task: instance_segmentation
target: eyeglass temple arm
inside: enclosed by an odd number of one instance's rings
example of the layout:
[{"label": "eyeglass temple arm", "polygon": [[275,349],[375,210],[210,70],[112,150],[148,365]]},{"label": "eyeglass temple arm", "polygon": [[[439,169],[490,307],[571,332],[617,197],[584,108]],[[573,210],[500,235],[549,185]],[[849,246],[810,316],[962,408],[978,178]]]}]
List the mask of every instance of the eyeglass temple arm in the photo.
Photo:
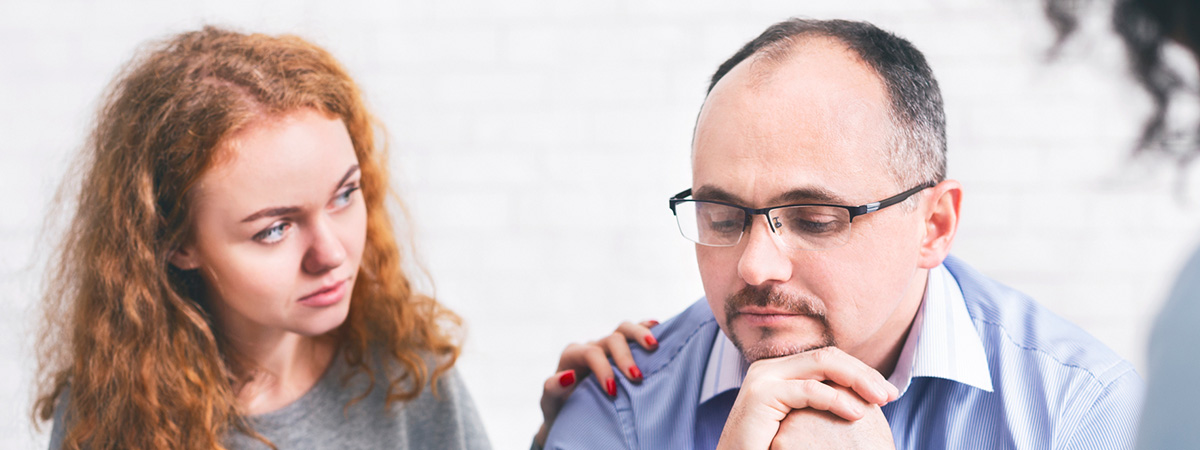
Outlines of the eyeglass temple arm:
[{"label": "eyeglass temple arm", "polygon": [[851,221],[855,217],[876,211],[893,205],[901,202],[920,191],[937,185],[933,182],[928,182],[883,200],[859,206],[850,210],[850,217]]},{"label": "eyeglass temple arm", "polygon": [[691,195],[692,191],[690,188],[677,194],[670,199],[669,200],[669,207],[674,213],[674,208],[677,200],[682,200]]}]

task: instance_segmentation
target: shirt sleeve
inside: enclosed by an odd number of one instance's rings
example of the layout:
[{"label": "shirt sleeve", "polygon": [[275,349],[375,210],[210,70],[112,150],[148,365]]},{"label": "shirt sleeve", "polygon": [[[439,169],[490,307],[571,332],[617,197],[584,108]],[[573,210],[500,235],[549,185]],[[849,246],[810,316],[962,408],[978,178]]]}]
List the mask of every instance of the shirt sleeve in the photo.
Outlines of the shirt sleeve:
[{"label": "shirt sleeve", "polygon": [[1078,426],[1060,448],[1072,450],[1099,449],[1132,449],[1136,434],[1143,393],[1143,382],[1136,372],[1130,369],[1110,383],[1107,387],[1083,414]]},{"label": "shirt sleeve", "polygon": [[[622,425],[622,416],[629,417],[618,410],[617,403],[627,399],[610,399],[600,388],[594,376],[590,376],[576,388],[570,396],[552,425],[544,449],[550,450],[601,449],[632,449],[636,447],[629,440],[631,434],[624,432],[628,428]],[[618,395],[624,397],[624,392],[619,390]]]}]

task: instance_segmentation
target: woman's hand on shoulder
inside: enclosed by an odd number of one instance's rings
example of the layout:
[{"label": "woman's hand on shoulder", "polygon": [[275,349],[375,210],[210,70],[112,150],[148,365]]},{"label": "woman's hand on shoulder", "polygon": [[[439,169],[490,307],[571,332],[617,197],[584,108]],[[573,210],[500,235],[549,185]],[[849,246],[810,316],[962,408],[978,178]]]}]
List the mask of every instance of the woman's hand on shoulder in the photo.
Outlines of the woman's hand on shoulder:
[{"label": "woman's hand on shoulder", "polygon": [[610,398],[615,398],[617,386],[612,368],[609,362],[610,356],[618,368],[627,379],[636,383],[642,381],[643,375],[633,359],[629,342],[637,342],[644,350],[653,351],[659,344],[650,329],[659,323],[653,319],[638,323],[624,322],[619,325],[614,332],[600,339],[585,343],[575,343],[568,345],[560,356],[557,373],[545,380],[541,404],[544,421],[535,437],[535,442],[538,447],[544,446],[549,431],[558,413],[567,399],[581,380],[594,372],[597,381]]}]

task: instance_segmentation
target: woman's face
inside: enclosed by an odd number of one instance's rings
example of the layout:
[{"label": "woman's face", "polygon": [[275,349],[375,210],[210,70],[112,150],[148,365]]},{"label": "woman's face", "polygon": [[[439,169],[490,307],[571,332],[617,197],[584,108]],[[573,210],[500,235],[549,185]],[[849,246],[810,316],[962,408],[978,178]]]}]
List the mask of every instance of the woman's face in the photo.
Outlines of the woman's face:
[{"label": "woman's face", "polygon": [[215,165],[202,175],[192,195],[194,231],[191,241],[172,256],[171,263],[184,270],[198,269],[207,286],[209,304],[224,333],[243,339],[266,339],[288,332],[312,337],[333,330],[345,320],[366,236],[366,210],[360,189],[361,175],[352,142],[343,121],[308,108],[256,121],[222,142]]}]

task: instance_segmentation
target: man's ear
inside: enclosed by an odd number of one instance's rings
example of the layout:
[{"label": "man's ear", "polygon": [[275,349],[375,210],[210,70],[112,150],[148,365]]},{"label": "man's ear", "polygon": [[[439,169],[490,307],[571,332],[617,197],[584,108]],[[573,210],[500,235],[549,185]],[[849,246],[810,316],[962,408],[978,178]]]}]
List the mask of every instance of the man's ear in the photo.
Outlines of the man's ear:
[{"label": "man's ear", "polygon": [[921,242],[919,260],[919,267],[927,269],[938,267],[947,256],[956,233],[958,224],[962,194],[962,187],[960,183],[954,180],[946,180],[927,190],[926,196],[923,200],[926,206],[924,217],[925,234]]},{"label": "man's ear", "polygon": [[170,264],[180,270],[193,270],[200,267],[200,260],[197,252],[193,245],[187,244],[172,251],[168,259]]}]

